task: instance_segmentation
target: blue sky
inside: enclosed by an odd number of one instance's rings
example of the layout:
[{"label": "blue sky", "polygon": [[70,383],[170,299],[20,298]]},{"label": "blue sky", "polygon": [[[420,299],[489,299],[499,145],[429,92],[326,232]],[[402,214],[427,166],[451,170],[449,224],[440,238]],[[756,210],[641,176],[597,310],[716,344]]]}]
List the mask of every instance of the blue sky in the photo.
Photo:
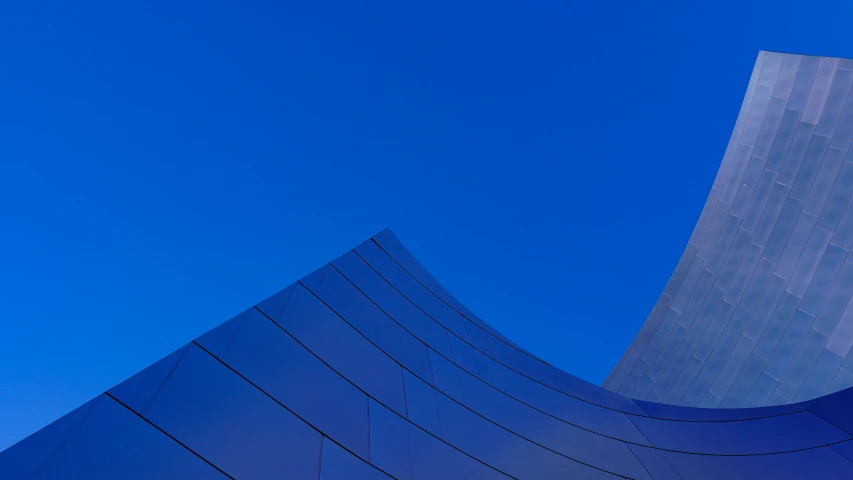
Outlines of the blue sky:
[{"label": "blue sky", "polygon": [[850,24],[853,5],[843,1],[593,2],[267,2],[148,2],[57,2],[53,5],[11,1],[0,6],[0,250],[0,449],[5,448],[200,334],[306,274],[388,226],[450,291],[508,337],[555,365],[597,384],[605,378],[645,319],[681,254],[715,175],[759,49],[853,58]]}]

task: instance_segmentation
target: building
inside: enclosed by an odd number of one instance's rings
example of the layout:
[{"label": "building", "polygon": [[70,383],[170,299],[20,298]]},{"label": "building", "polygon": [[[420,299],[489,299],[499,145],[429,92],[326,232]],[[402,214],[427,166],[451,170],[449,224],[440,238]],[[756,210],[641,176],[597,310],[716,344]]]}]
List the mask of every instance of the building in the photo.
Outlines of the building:
[{"label": "building", "polygon": [[853,240],[853,210],[850,206],[853,189],[853,96],[849,95],[853,74],[853,60],[762,52],[758,58],[736,124],[711,192],[675,271],[635,340],[605,382],[603,387],[633,398],[687,406],[736,408],[799,402],[853,386],[853,356],[849,355],[853,339],[853,256],[848,256]]},{"label": "building", "polygon": [[[0,478],[13,480],[98,479],[323,479],[633,479],[652,480],[853,478],[853,388],[804,402],[745,409],[698,409],[634,399],[573,377],[523,350],[478,318],[434,280],[388,229],[278,293],[224,323],[0,454]],[[771,87],[759,77],[770,54],[761,54],[751,90]],[[636,347],[631,348],[608,382],[625,381],[634,373],[620,374]],[[727,231],[712,211],[701,229]],[[715,188],[720,201],[732,195],[728,188],[725,176]],[[743,136],[754,128],[754,118],[748,116],[738,126]],[[673,304],[679,299],[678,287],[666,287]],[[702,252],[702,233],[692,243]],[[723,164],[741,165],[729,155]]]}]

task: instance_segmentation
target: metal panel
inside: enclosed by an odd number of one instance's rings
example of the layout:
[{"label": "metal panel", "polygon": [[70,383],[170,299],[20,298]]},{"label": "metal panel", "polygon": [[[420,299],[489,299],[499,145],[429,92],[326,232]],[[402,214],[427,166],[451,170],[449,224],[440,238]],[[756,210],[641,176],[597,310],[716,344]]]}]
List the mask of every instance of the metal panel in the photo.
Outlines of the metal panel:
[{"label": "metal panel", "polygon": [[853,235],[853,221],[845,214],[851,195],[844,147],[832,149],[835,131],[848,136],[845,99],[853,82],[852,62],[760,52],[716,183],[675,273],[635,341],[607,382],[607,388],[647,399],[635,401],[593,385],[549,365],[504,337],[448,293],[388,230],[206,334],[0,454],[0,477],[14,480],[307,478],[318,479],[638,479],[853,479],[853,418],[848,414],[853,397],[853,363],[853,263],[846,261]]},{"label": "metal panel", "polygon": [[[668,285],[674,319],[657,313],[656,333],[639,336],[628,350],[633,353],[630,372],[622,372],[619,364],[612,375],[631,384],[618,392],[641,399],[695,406],[724,408],[744,405],[755,406],[806,400],[830,387],[852,386],[828,353],[847,359],[853,347],[853,314],[844,314],[853,294],[853,270],[844,262],[853,243],[853,152],[847,150],[853,140],[853,62],[845,60],[767,52],[758,57],[717,177],[673,280]],[[822,355],[808,332],[813,327],[823,335],[828,354]],[[713,275],[713,297],[704,287]],[[635,344],[644,347],[643,354],[633,350]]]}]

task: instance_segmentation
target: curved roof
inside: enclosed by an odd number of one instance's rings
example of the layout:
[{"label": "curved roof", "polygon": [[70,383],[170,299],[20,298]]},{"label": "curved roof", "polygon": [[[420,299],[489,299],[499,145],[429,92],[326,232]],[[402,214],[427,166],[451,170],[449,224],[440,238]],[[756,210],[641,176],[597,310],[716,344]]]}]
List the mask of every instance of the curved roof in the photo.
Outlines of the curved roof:
[{"label": "curved roof", "polygon": [[633,400],[584,381],[551,366],[501,336],[444,290],[390,232],[386,230],[287,288],[214,329],[0,454],[0,475],[9,479],[119,478],[124,479],[253,479],[257,478],[334,479],[457,479],[526,478],[658,479],[851,478],[853,468],[853,419],[847,412],[853,391],[844,391],[805,403],[748,409],[696,409]]},{"label": "curved roof", "polygon": [[[424,479],[632,479],[653,480],[853,478],[853,388],[802,402],[752,408],[694,408],[634,399],[584,381],[550,365],[506,339],[454,298],[424,269],[388,229],[278,293],[229,320],[0,454],[0,477],[13,480],[122,479]],[[736,206],[746,178],[764,178],[735,152],[728,156],[721,171],[742,173],[717,179],[714,208],[700,220],[687,267],[680,264],[664,296],[667,311],[686,313],[713,258],[724,272],[738,232],[726,228],[729,216],[715,213],[724,198]],[[618,391],[632,378],[644,354],[633,354],[643,341],[649,349],[671,317],[657,308],[607,384]],[[805,214],[816,217],[815,233],[823,217],[803,210],[794,219],[774,265],[790,269],[789,280],[804,278],[802,265],[815,264],[804,296],[815,286],[825,261],[782,262]],[[751,89],[756,92],[765,87],[763,73],[771,54],[761,54]],[[808,206],[811,196],[793,197],[799,182],[779,184],[792,200]],[[740,139],[757,127],[750,113],[736,130]],[[745,279],[741,297],[750,299],[758,273]],[[812,259],[812,235],[802,241],[802,259]],[[814,168],[814,186],[825,180],[822,160]],[[778,235],[776,226],[767,231],[768,245],[749,244],[769,249]],[[836,283],[829,284],[823,305],[833,304]],[[778,73],[766,107],[769,113],[782,74]],[[720,254],[715,245],[730,234],[731,245]],[[836,132],[841,132],[846,110],[839,108]],[[826,100],[814,131],[832,108]],[[829,82],[824,98],[834,98],[835,83]],[[823,203],[828,206],[836,196],[833,185]],[[659,350],[678,354],[666,340]],[[788,64],[784,55],[777,61],[780,73]],[[768,292],[775,268],[760,291]],[[763,331],[771,331],[775,316],[771,315]],[[811,111],[808,94],[802,115]],[[812,165],[809,152],[800,165]],[[759,182],[749,196],[758,198]],[[817,62],[815,79],[825,62]],[[836,324],[844,325],[843,309]],[[755,231],[763,228],[761,213]],[[763,306],[764,293],[754,300]]]}]

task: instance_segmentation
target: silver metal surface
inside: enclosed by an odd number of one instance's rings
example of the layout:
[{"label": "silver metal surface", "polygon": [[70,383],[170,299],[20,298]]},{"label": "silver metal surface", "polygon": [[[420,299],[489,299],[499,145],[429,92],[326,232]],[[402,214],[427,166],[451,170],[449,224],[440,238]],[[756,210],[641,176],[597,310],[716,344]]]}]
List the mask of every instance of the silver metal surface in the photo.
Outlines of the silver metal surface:
[{"label": "silver metal surface", "polygon": [[848,256],[853,240],[853,158],[848,150],[853,139],[853,61],[760,51],[740,111],[711,192],[683,254],[658,303],[618,365],[602,386],[632,398],[689,406],[737,408],[803,401],[853,386],[853,361],[846,362],[853,344],[853,257]]}]

